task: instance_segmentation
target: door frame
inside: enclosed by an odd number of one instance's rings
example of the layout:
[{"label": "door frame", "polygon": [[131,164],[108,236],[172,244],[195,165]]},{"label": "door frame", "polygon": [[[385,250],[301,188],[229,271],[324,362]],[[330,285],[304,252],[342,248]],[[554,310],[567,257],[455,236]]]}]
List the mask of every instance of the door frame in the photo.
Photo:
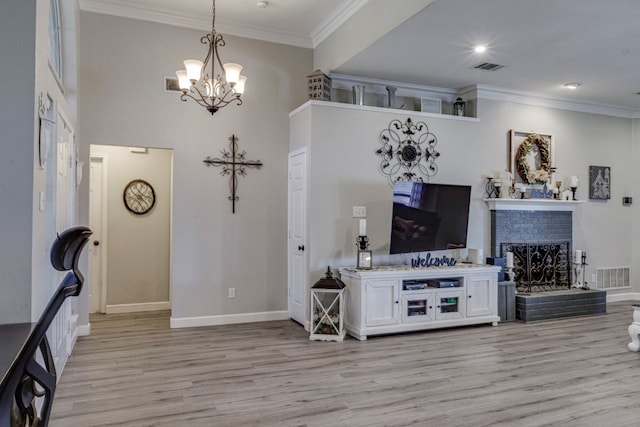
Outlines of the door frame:
[{"label": "door frame", "polygon": [[[100,243],[101,249],[101,253],[100,260],[101,264],[100,287],[100,313],[106,313],[107,291],[107,268],[108,238],[107,240],[108,208],[108,154],[97,152],[90,154],[90,164],[95,159],[99,159],[102,163],[102,184],[101,193],[102,203],[101,228],[100,226],[101,239]],[[91,212],[89,212],[89,218],[91,218]],[[91,268],[91,262],[88,267]],[[89,300],[89,306],[91,305]]]}]

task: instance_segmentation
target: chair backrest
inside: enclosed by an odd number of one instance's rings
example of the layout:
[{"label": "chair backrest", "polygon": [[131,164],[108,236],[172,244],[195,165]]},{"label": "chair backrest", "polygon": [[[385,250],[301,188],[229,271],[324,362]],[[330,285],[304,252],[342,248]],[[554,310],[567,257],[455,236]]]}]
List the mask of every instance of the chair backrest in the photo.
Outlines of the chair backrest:
[{"label": "chair backrest", "polygon": [[[51,263],[57,271],[70,271],[64,278],[34,327],[0,387],[0,426],[47,426],[56,386],[56,373],[54,361],[46,335],[47,330],[67,297],[79,295],[85,279],[78,269],[80,255],[92,232],[87,226],[77,226],[67,229],[58,235],[52,246],[50,254]],[[43,359],[44,367],[35,360],[39,353]],[[42,397],[41,405],[36,405],[35,397]]]}]

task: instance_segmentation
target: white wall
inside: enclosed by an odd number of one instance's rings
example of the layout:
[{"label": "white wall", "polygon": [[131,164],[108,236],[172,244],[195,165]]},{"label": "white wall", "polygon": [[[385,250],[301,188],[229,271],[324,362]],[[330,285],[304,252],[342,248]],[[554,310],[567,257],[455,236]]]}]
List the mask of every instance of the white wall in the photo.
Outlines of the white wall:
[{"label": "white wall", "polygon": [[[107,247],[107,305],[134,304],[169,301],[170,269],[170,223],[171,201],[171,173],[172,151],[164,149],[149,149],[147,153],[132,153],[129,147],[94,145],[91,149],[91,156],[102,155],[107,159]],[[126,185],[134,179],[143,179],[153,186],[156,197],[155,205],[149,213],[142,215],[135,215],[127,210],[123,202],[123,191]]]},{"label": "white wall", "polygon": [[[596,267],[633,265],[631,228],[633,208],[621,206],[621,198],[634,190],[630,180],[637,175],[632,165],[632,120],[531,106],[507,102],[479,100],[480,122],[376,108],[361,108],[347,104],[311,103],[292,116],[291,131],[291,150],[299,148],[300,142],[310,140],[309,231],[310,283],[318,281],[329,263],[335,268],[355,265],[357,221],[351,217],[351,206],[362,205],[367,207],[368,232],[376,265],[406,263],[411,256],[388,255],[392,190],[386,177],[379,172],[380,159],[374,152],[380,146],[379,134],[394,118],[404,122],[410,116],[414,122],[423,120],[438,139],[438,173],[430,182],[473,185],[468,242],[468,247],[481,248],[488,254],[490,247],[490,213],[484,201],[484,174],[508,168],[508,133],[510,129],[553,133],[555,137],[555,165],[566,186],[567,178],[573,174],[579,175],[583,183],[588,182],[588,165],[612,166],[612,199],[606,202],[591,200],[579,206],[574,217],[574,247],[587,251],[589,258],[589,273]],[[587,185],[578,189],[578,199],[588,199]],[[634,289],[640,290],[640,283],[636,283]]]},{"label": "white wall", "polygon": [[[205,50],[199,41],[203,32],[147,22],[83,12],[81,18],[80,61],[80,100],[82,144],[95,144],[170,148],[174,150],[173,225],[172,318],[182,318],[285,310],[287,301],[286,249],[288,113],[307,99],[306,76],[312,69],[312,50],[226,36],[221,53],[223,61],[241,63],[248,78],[243,106],[227,106],[213,116],[193,102],[182,103],[178,94],[163,92],[163,76],[172,76],[186,58],[204,58]],[[238,135],[240,148],[247,151],[247,159],[260,160],[265,164],[261,170],[249,170],[246,177],[240,177],[235,216],[231,212],[228,177],[220,177],[220,168],[207,167],[202,161],[208,156],[220,156],[220,151],[227,148],[231,134]],[[236,287],[236,299],[228,299],[228,287]]]}]

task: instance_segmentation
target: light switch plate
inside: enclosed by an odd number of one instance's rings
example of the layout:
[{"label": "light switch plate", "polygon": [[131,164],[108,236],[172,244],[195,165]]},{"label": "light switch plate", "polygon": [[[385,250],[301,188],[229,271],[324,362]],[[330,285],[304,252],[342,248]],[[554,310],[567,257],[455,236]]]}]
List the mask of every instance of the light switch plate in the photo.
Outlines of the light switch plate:
[{"label": "light switch plate", "polygon": [[366,207],[364,206],[353,206],[353,218],[365,218],[366,216]]}]

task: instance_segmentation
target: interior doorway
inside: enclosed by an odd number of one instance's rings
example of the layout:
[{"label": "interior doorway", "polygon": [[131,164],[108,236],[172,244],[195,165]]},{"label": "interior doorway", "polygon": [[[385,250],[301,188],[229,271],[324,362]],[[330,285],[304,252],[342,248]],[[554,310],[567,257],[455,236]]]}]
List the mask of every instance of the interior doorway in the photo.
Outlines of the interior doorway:
[{"label": "interior doorway", "polygon": [[[96,145],[90,145],[90,226],[94,233],[89,244],[89,313],[119,313],[170,309],[171,287],[171,222],[173,150],[149,148]],[[137,203],[144,200],[147,205],[143,210]]]}]

